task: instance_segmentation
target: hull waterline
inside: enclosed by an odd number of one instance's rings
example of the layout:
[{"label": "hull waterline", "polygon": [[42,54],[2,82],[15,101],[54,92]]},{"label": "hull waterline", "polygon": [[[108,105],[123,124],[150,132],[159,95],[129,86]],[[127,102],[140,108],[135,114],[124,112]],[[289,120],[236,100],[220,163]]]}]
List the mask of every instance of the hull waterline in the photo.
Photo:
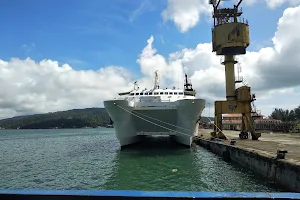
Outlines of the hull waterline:
[{"label": "hull waterline", "polygon": [[133,102],[125,100],[115,100],[105,101],[104,104],[106,110],[114,123],[114,128],[121,147],[130,145],[141,141],[142,135],[170,135],[176,142],[187,146],[191,146],[193,136],[197,135],[198,131],[198,125],[197,121],[201,114],[205,106],[205,100],[201,99],[181,99],[183,100],[178,100],[167,106],[153,107],[136,107]]}]

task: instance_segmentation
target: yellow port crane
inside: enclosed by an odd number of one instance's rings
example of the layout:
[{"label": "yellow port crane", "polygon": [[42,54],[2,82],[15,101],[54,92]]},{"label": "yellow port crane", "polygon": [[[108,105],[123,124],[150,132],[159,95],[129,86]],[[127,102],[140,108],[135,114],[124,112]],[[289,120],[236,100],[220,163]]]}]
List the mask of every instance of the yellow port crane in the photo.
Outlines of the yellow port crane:
[{"label": "yellow port crane", "polygon": [[215,111],[214,130],[211,136],[225,139],[225,136],[222,132],[222,114],[226,114],[237,113],[242,114],[242,128],[239,137],[242,139],[247,139],[250,132],[252,140],[258,140],[261,134],[255,132],[254,123],[251,113],[254,113],[251,104],[255,99],[255,95],[251,93],[251,88],[245,85],[236,89],[235,84],[243,81],[238,78],[237,80],[235,76],[234,65],[238,62],[234,59],[236,55],[241,55],[246,54],[246,48],[250,45],[249,28],[248,22],[241,17],[242,11],[239,7],[243,0],[239,0],[238,4],[234,5],[233,8],[219,8],[221,0],[209,0],[209,3],[213,5],[213,12],[214,26],[212,30],[212,45],[213,51],[218,55],[224,56],[224,60],[222,63],[225,67],[226,91],[226,100],[222,101],[215,101]]}]

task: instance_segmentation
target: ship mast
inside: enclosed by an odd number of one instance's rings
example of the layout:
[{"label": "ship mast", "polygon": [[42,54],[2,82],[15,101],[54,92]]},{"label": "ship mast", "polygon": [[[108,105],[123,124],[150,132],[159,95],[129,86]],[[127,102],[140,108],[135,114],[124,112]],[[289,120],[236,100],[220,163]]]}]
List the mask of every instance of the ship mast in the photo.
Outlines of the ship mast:
[{"label": "ship mast", "polygon": [[185,74],[185,80],[184,89],[187,91],[193,91],[192,85],[189,81],[186,72]]},{"label": "ship mast", "polygon": [[152,89],[156,90],[154,89],[159,89],[159,81],[158,74],[158,70],[156,70],[155,73],[154,84],[154,88]]},{"label": "ship mast", "polygon": [[139,88],[136,80],[134,83],[134,89],[132,91],[140,89]]}]

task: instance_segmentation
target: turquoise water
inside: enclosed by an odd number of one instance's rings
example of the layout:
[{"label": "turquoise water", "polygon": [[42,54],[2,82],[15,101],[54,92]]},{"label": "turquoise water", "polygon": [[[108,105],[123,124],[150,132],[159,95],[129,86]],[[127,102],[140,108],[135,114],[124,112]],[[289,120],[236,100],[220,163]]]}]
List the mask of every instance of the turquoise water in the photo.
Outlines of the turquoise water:
[{"label": "turquoise water", "polygon": [[[225,162],[217,156],[195,145],[192,149],[174,147],[164,138],[153,139],[139,148],[120,150],[119,144],[112,129],[98,128],[96,129],[76,129],[54,130],[0,130],[0,137],[0,189],[88,189],[95,190],[102,189],[109,190],[182,191],[228,191],[261,192],[279,192],[265,181],[259,179],[247,170]],[[175,168],[178,172],[172,172]]]}]

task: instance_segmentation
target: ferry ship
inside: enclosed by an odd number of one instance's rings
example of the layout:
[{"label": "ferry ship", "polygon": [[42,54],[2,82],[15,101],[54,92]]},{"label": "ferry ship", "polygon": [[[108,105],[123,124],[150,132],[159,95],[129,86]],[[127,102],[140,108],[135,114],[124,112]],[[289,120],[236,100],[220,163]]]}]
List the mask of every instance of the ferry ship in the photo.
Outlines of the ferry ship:
[{"label": "ferry ship", "polygon": [[118,97],[112,100],[104,101],[104,106],[110,117],[113,123],[117,139],[119,140],[121,147],[139,142],[144,136],[152,136],[163,135],[172,137],[177,142],[187,146],[191,146],[193,137],[197,135],[199,124],[198,122],[205,107],[205,100],[203,99],[196,98],[196,92],[192,87],[192,86],[185,73],[185,81],[183,89],[177,89],[174,87],[171,89],[161,89],[158,82],[158,72],[155,70],[154,87],[151,89],[145,89],[141,90],[137,85],[137,82],[134,83],[134,89],[128,92],[120,93]]}]

